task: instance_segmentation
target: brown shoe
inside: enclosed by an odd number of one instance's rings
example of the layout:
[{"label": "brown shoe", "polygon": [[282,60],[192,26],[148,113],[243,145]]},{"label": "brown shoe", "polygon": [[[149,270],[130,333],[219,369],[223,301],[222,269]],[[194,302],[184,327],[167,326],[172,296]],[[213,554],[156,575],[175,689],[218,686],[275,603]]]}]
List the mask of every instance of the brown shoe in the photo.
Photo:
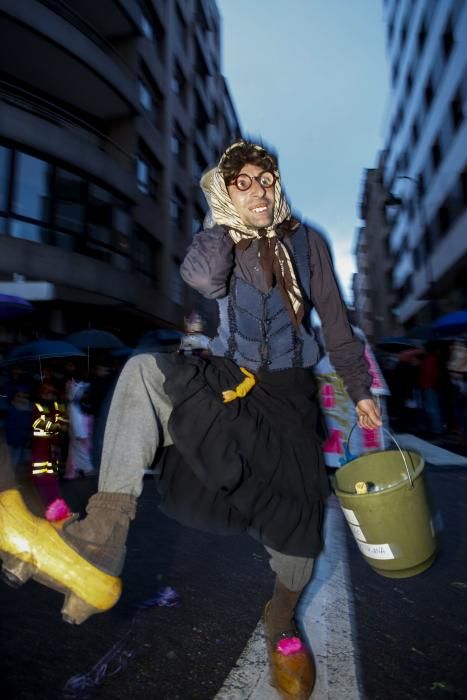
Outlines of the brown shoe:
[{"label": "brown shoe", "polygon": [[270,639],[267,633],[267,619],[271,601],[266,605],[263,615],[263,623],[265,627],[268,653],[271,675],[271,684],[276,688],[283,700],[308,700],[314,688],[316,677],[316,669],[312,654],[298,633],[285,632],[274,640]]}]

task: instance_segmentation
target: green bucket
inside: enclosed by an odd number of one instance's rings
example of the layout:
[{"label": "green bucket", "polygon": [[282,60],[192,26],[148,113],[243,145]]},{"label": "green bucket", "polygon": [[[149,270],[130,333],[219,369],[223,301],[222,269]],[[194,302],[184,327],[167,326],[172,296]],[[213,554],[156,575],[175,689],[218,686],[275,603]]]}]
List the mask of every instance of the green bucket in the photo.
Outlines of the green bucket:
[{"label": "green bucket", "polygon": [[[360,550],[368,564],[380,575],[393,578],[403,578],[416,575],[427,569],[434,562],[436,551],[436,542],[423,474],[425,462],[422,456],[415,452],[402,450],[393,436],[388,433],[399,449],[369,453],[355,459],[338,469],[332,479],[333,487],[345,517]],[[357,494],[355,487],[359,481],[368,485],[368,492]]]}]

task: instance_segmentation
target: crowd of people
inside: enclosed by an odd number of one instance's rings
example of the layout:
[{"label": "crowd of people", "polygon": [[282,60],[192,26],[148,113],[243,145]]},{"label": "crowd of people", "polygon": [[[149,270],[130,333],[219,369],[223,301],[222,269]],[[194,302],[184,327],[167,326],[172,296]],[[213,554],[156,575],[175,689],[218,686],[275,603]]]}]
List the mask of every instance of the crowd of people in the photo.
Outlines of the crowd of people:
[{"label": "crowd of people", "polygon": [[398,353],[383,353],[379,355],[379,361],[389,387],[388,408],[391,425],[397,432],[412,433],[435,440],[449,437],[462,444],[467,444],[467,347],[466,340],[460,337],[456,339],[432,340],[422,345],[406,349]]},{"label": "crowd of people", "polygon": [[93,443],[94,427],[116,372],[111,363],[101,359],[86,379],[87,372],[76,364],[65,359],[48,366],[32,367],[19,364],[4,368],[0,384],[1,405],[0,418],[11,457],[11,463],[19,481],[31,480],[43,502],[45,516],[52,521],[69,516],[69,509],[61,494],[60,481],[75,479],[96,474],[96,462]]}]

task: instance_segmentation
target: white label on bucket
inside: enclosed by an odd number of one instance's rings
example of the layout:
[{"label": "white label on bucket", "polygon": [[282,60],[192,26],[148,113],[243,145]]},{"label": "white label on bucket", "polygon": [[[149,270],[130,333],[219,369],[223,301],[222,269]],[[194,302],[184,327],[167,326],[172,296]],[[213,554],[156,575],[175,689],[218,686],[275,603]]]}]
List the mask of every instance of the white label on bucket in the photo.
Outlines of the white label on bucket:
[{"label": "white label on bucket", "polygon": [[359,526],[359,522],[356,517],[354,511],[346,508],[342,507],[342,510],[345,517],[349,525],[354,525]]},{"label": "white label on bucket", "polygon": [[349,526],[355,539],[361,541],[366,542],[366,538],[364,534],[359,526],[348,523]]},{"label": "white label on bucket", "polygon": [[371,544],[357,540],[357,544],[360,550],[363,554],[369,558],[375,559],[384,560],[394,559],[395,557],[389,545],[390,544]]}]

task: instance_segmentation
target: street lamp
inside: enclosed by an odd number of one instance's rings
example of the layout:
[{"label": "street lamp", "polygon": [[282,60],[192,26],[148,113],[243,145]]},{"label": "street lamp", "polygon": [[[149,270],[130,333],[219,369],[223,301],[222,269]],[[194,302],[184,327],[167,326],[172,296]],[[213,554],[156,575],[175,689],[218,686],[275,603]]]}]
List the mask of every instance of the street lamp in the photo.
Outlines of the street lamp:
[{"label": "street lamp", "polygon": [[[434,290],[434,279],[431,255],[431,248],[429,242],[426,210],[423,195],[423,187],[421,178],[403,174],[394,176],[396,180],[401,179],[408,180],[415,184],[416,206],[419,221],[422,234],[427,236],[426,257],[425,265],[426,273],[426,282],[428,289],[428,296],[430,316],[431,323],[434,321],[437,315],[437,305]],[[390,192],[385,202],[385,206],[401,206],[404,200]]]}]

